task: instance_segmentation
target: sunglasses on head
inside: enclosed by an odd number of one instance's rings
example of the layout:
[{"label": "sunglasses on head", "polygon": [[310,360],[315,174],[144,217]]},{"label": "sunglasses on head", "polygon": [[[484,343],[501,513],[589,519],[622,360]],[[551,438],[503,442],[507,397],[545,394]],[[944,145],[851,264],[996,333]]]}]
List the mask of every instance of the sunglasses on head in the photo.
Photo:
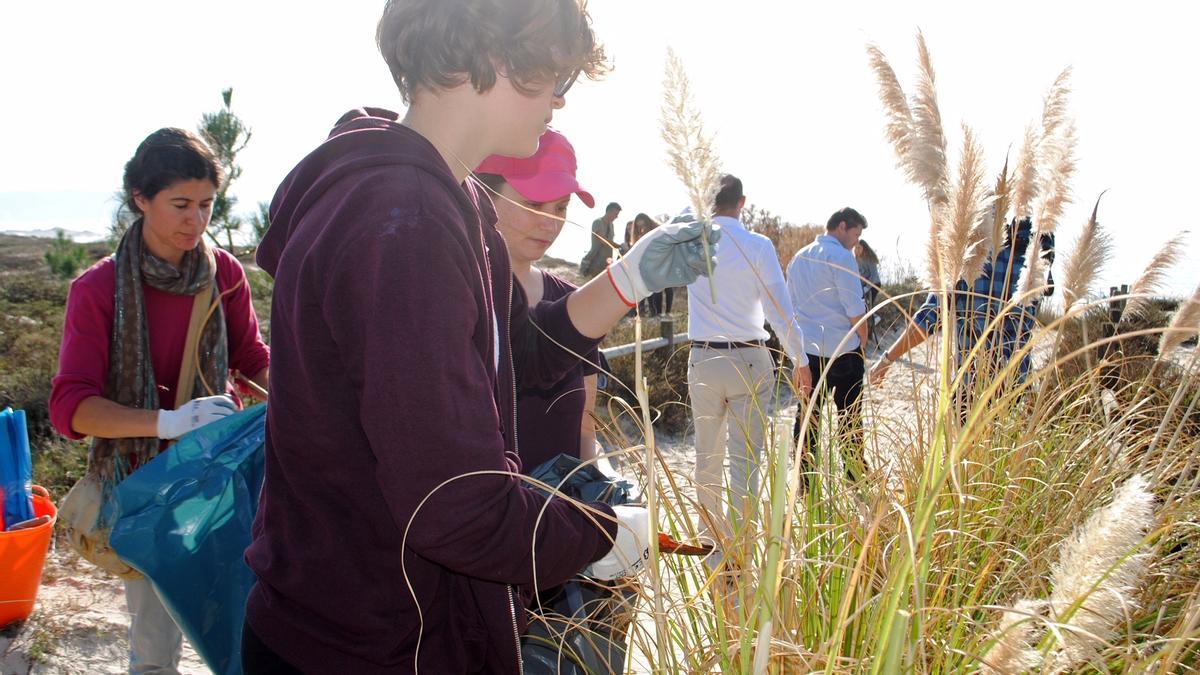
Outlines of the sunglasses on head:
[{"label": "sunglasses on head", "polygon": [[558,77],[555,83],[553,93],[554,97],[563,97],[576,81],[581,73],[581,70],[575,69]]}]

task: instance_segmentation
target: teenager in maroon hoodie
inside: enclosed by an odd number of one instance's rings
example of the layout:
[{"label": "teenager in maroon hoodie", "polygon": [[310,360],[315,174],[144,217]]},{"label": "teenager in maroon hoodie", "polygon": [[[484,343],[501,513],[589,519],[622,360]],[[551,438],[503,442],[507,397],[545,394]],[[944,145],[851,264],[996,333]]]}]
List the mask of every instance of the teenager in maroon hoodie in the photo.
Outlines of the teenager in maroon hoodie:
[{"label": "teenager in maroon hoodie", "polygon": [[[392,0],[379,23],[378,44],[409,107],[404,119],[381,109],[352,110],[284,180],[271,205],[271,227],[258,252],[258,263],[276,278],[272,315],[272,388],[267,425],[266,477],[247,561],[259,579],[248,600],[242,659],[246,672],[461,673],[520,673],[519,638],[525,619],[516,587],[559,584],[590,564],[598,576],[630,570],[644,552],[645,514],[623,514],[620,529],[611,509],[546,499],[521,485],[517,458],[511,326],[526,324],[526,315],[512,315],[512,271],[489,198],[466,175],[489,154],[529,156],[575,77],[601,73],[602,56],[579,0]],[[585,353],[637,300],[667,285],[684,285],[705,267],[698,225],[682,225],[647,240],[600,277],[569,296],[537,307],[535,321],[568,351],[530,346],[520,357],[523,381],[555,381],[576,363],[569,353]]]}]

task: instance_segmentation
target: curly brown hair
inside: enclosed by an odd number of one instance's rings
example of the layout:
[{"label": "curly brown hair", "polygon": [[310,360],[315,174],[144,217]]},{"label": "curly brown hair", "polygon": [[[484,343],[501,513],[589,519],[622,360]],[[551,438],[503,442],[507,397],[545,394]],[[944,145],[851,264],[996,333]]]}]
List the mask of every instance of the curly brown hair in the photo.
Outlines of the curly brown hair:
[{"label": "curly brown hair", "polygon": [[477,92],[486,92],[496,84],[498,72],[508,77],[520,92],[534,94],[539,83],[577,72],[594,80],[608,71],[603,48],[596,42],[585,0],[388,0],[377,28],[376,42],[406,104],[418,88],[453,88],[469,80]]}]

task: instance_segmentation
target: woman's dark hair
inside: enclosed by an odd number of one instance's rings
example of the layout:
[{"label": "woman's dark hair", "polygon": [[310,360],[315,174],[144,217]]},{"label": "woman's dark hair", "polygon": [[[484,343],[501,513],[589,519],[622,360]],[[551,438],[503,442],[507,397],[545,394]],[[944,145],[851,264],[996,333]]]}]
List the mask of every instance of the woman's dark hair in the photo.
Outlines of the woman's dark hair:
[{"label": "woman's dark hair", "polygon": [[879,259],[876,253],[866,240],[860,238],[859,242],[858,242],[861,247],[861,257],[868,263],[874,265],[879,265]]},{"label": "woman's dark hair", "polygon": [[139,195],[146,199],[152,199],[162,190],[180,181],[193,180],[208,180],[219,189],[223,179],[223,172],[211,150],[194,134],[180,128],[162,128],[150,134],[138,147],[133,157],[124,165],[123,192],[124,206],[137,214],[142,213],[135,203],[134,196]]},{"label": "woman's dark hair", "polygon": [[660,224],[645,213],[638,213],[633,220],[633,229],[635,238],[639,238],[648,233]]},{"label": "woman's dark hair", "polygon": [[489,195],[499,193],[501,189],[507,182],[503,175],[488,173],[474,173],[476,179],[486,187]]}]

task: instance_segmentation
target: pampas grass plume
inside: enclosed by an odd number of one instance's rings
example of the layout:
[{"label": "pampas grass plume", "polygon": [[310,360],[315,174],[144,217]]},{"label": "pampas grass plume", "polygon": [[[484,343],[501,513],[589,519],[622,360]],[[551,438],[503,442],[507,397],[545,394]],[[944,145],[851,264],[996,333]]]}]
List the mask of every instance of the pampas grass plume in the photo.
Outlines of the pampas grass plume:
[{"label": "pampas grass plume", "polygon": [[[1055,137],[1060,127],[1067,122],[1067,98],[1070,92],[1068,85],[1071,69],[1068,67],[1058,76],[1044,99],[1043,111],[1040,130],[1032,125],[1027,126],[1014,172],[1012,194],[1013,217],[1017,220],[1033,215],[1032,204],[1039,195],[1042,181],[1038,164],[1046,160],[1044,144]],[[1035,226],[1042,227],[1039,221]]]},{"label": "pampas grass plume", "polygon": [[1012,193],[1012,215],[1018,221],[1026,217],[1032,216],[1032,204],[1037,195],[1037,136],[1035,128],[1031,125],[1026,128],[1025,134],[1014,171]]},{"label": "pampas grass plume", "polygon": [[971,282],[982,267],[985,254],[986,235],[979,230],[983,219],[985,195],[983,155],[973,131],[963,124],[963,145],[957,181],[950,192],[947,208],[947,219],[940,231],[943,280],[945,284],[952,284],[960,278]]},{"label": "pampas grass plume", "polygon": [[[669,47],[664,84],[664,99],[661,107],[660,122],[661,135],[667,146],[669,163],[686,188],[697,219],[707,220],[710,216],[715,198],[720,186],[720,162],[713,148],[711,137],[704,132],[702,117],[692,98],[689,81],[681,60]],[[713,278],[713,270],[710,262],[707,273],[713,299],[716,303],[716,289]],[[702,237],[707,264],[710,259],[708,238],[706,232]]]},{"label": "pampas grass plume", "polygon": [[1184,252],[1183,242],[1188,232],[1183,232],[1165,243],[1152,259],[1148,266],[1130,288],[1129,297],[1121,320],[1137,318],[1149,307],[1154,293],[1160,288],[1169,269],[1182,259]]},{"label": "pampas grass plume", "polygon": [[1067,108],[1067,100],[1070,93],[1069,81],[1072,70],[1068,65],[1058,76],[1044,99],[1042,121],[1042,139],[1052,138],[1062,126],[1068,121]]},{"label": "pampas grass plume", "polygon": [[1035,647],[1034,642],[1042,631],[1037,628],[1041,620],[1039,615],[1046,602],[1042,601],[1025,599],[1017,602],[1012,609],[1004,610],[993,637],[997,641],[983,658],[983,664],[979,672],[983,675],[1014,675],[1035,669],[1041,664],[1042,658],[1041,652]]},{"label": "pampas grass plume", "polygon": [[906,171],[912,143],[912,114],[905,94],[892,67],[880,49],[870,44],[867,49],[871,66],[879,85],[879,95],[888,119],[885,136],[897,155],[898,166]]},{"label": "pampas grass plume", "polygon": [[1012,182],[1009,175],[1009,157],[1006,152],[1005,162],[1001,172],[997,178],[996,184],[993,190],[993,202],[989,205],[991,220],[991,229],[989,241],[988,254],[994,257],[999,253],[1004,241],[1005,226],[1008,221],[1007,215],[1012,199]]},{"label": "pampas grass plume", "polygon": [[1093,658],[1101,646],[1113,637],[1115,628],[1127,617],[1148,566],[1149,553],[1138,550],[1154,522],[1154,498],[1143,475],[1138,474],[1129,479],[1114,495],[1112,502],[1094,512],[1063,545],[1058,563],[1053,567],[1051,577],[1050,618],[1060,622],[1058,652],[1055,657],[1056,671],[1071,668]]},{"label": "pampas grass plume", "polygon": [[1180,307],[1160,339],[1159,358],[1163,358],[1166,353],[1183,343],[1190,337],[1195,336],[1200,330],[1200,285],[1193,293]]},{"label": "pampas grass plume", "polygon": [[935,74],[928,49],[922,33],[918,31],[917,38],[919,69],[919,77],[911,105],[913,124],[913,140],[911,145],[909,167],[910,178],[923,189],[927,201],[932,209],[946,204],[948,200],[947,187],[948,183],[946,153],[946,144],[937,97]]},{"label": "pampas grass plume", "polygon": [[1039,149],[1042,165],[1038,172],[1041,182],[1039,190],[1042,201],[1035,224],[1039,232],[1050,233],[1055,231],[1065,207],[1072,202],[1070,183],[1076,170],[1075,153],[1076,139],[1074,122],[1063,122],[1061,133],[1044,139]]},{"label": "pampas grass plume", "polygon": [[1083,228],[1065,265],[1063,279],[1064,315],[1068,314],[1074,305],[1088,296],[1093,283],[1110,257],[1112,244],[1109,234],[1101,229],[1097,220],[1098,208],[1103,191],[1097,200],[1090,218]]}]

